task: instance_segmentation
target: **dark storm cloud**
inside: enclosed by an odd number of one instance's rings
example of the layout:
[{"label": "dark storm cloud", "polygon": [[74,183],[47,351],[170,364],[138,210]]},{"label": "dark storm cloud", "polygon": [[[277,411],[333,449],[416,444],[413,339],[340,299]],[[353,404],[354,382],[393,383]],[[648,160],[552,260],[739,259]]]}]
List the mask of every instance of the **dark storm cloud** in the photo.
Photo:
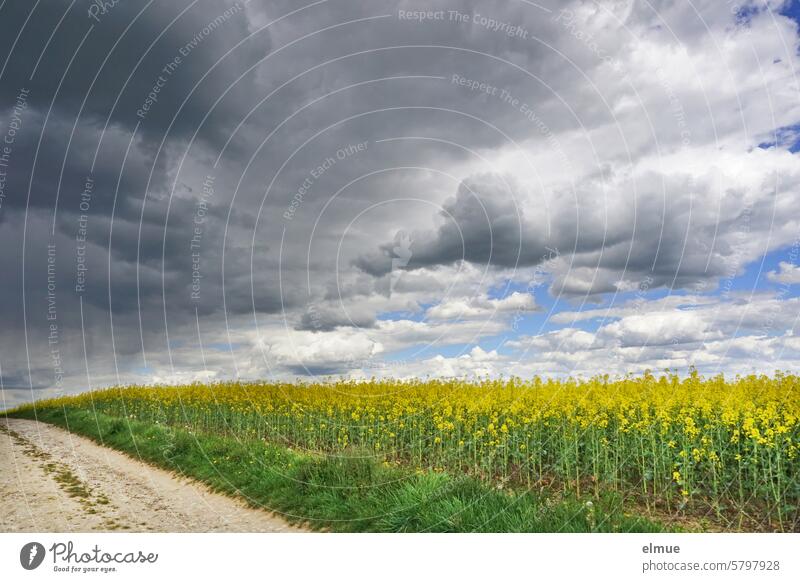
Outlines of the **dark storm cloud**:
[{"label": "dark storm cloud", "polygon": [[[533,213],[529,204],[525,210],[514,201],[523,198],[508,179],[491,175],[474,176],[461,184],[455,197],[445,202],[438,218],[440,225],[435,231],[417,231],[412,235],[411,258],[400,267],[407,270],[455,263],[462,260],[499,269],[530,267],[560,258],[550,290],[555,295],[595,295],[625,289],[624,280],[636,286],[646,281],[646,288],[666,287],[713,291],[722,277],[734,278],[743,268],[755,242],[752,233],[770,231],[773,209],[769,197],[752,206],[746,203],[744,190],[733,186],[722,194],[729,200],[725,217],[720,213],[713,171],[701,181],[679,173],[669,176],[649,171],[634,181],[624,180],[611,188],[597,181],[587,181],[578,188],[555,193],[546,212]],[[394,240],[358,257],[352,263],[361,270],[379,279],[398,267],[397,244]]]},{"label": "dark storm cloud", "polygon": [[[89,10],[93,3],[63,1],[40,3],[33,12],[31,3],[13,0],[5,3],[0,24],[1,54],[8,56],[0,97],[9,101],[21,86],[31,91],[31,106],[47,111],[52,103],[56,114],[72,121],[84,105],[81,114],[94,123],[106,121],[132,130],[139,122],[143,131],[159,138],[171,123],[170,135],[184,135],[193,132],[214,101],[251,64],[270,50],[269,33],[259,34],[226,57],[220,66],[212,67],[230,49],[248,35],[248,23],[243,3],[205,0],[169,2],[119,2],[102,14],[90,16]],[[236,85],[216,110],[208,137],[220,137],[219,126],[238,118],[240,109],[253,97],[253,75]],[[158,85],[158,94],[150,109],[138,114],[151,91]],[[193,87],[207,72],[207,76],[190,98]],[[187,104],[176,118],[181,103],[188,98]]]},{"label": "dark storm cloud", "polygon": [[373,313],[356,309],[344,310],[341,305],[309,305],[295,329],[307,331],[330,331],[342,326],[346,327],[371,328],[375,326],[376,321]]},{"label": "dark storm cloud", "polygon": [[88,179],[92,182],[91,214],[109,216],[113,208],[120,218],[138,218],[138,212],[144,192],[149,191],[163,192],[166,184],[167,161],[166,156],[155,157],[156,146],[118,127],[112,127],[104,133],[92,123],[75,125],[74,121],[52,114],[45,128],[43,112],[30,105],[22,116],[22,128],[14,144],[6,188],[10,194],[3,205],[7,210],[28,208],[48,210],[57,214],[80,213],[80,194],[84,191]]},{"label": "dark storm cloud", "polygon": [[[435,268],[461,261],[504,269],[533,267],[559,249],[552,290],[572,294],[614,291],[623,271],[629,279],[651,274],[655,285],[686,285],[734,271],[739,240],[726,235],[740,228],[742,217],[714,215],[717,203],[697,204],[711,188],[691,183],[678,171],[641,177],[637,189],[619,179],[606,190],[595,182],[604,164],[619,168],[679,135],[674,117],[658,114],[644,119],[634,97],[641,96],[661,114],[674,104],[646,66],[623,81],[594,49],[627,50],[631,32],[605,23],[595,3],[569,3],[570,9],[588,11],[580,26],[602,25],[594,46],[557,18],[564,3],[472,0],[426,2],[333,0],[319,3],[193,0],[171,2],[121,1],[90,17],[91,2],[6,0],[0,12],[0,134],[7,130],[21,89],[27,94],[0,205],[0,336],[2,375],[17,384],[53,385],[55,372],[48,344],[48,285],[55,283],[59,347],[65,377],[84,387],[88,370],[105,382],[151,374],[154,359],[171,373],[196,371],[206,365],[191,347],[173,362],[172,345],[216,344],[266,321],[320,342],[313,350],[317,372],[343,368],[326,364],[330,334],[380,328],[380,307],[412,283],[390,273],[431,267],[430,295],[449,270]],[[501,152],[569,149],[571,134],[599,129],[604,133],[590,136],[592,154],[575,153],[575,183],[541,193],[529,191],[523,163],[495,169],[480,162]],[[691,118],[694,145],[718,138],[712,117],[728,132],[742,122],[738,115],[710,115],[705,96],[684,92],[684,113]],[[754,234],[769,229],[769,204],[755,203],[745,221]],[[644,33],[658,29],[652,11],[638,5],[633,15]],[[214,364],[234,376],[241,371],[231,364],[237,350],[227,350]],[[676,30],[702,54],[701,27]],[[423,22],[399,14],[422,9],[444,14]],[[723,22],[710,2],[698,7],[710,24]],[[673,24],[681,22],[681,6],[658,6]],[[633,64],[662,56],[652,48],[631,58]],[[54,272],[48,273],[49,243],[57,248]],[[250,373],[263,372],[263,363],[254,357]],[[719,111],[738,111],[729,101]]]},{"label": "dark storm cloud", "polygon": [[[518,195],[514,190],[513,179],[495,175],[483,175],[471,178],[460,185],[455,197],[445,202],[439,216],[442,224],[435,233],[415,232],[412,236],[409,261],[402,267],[408,269],[450,264],[463,260],[478,264],[489,264],[500,267],[522,267],[537,264],[545,251],[545,242],[539,233],[529,227],[522,210],[516,202]],[[362,270],[375,276],[381,276],[391,271],[399,258],[395,242],[381,246],[380,252],[359,257],[353,263]]]},{"label": "dark storm cloud", "polygon": [[[249,35],[249,22],[242,3],[196,2],[159,3],[121,2],[97,14],[91,2],[51,2],[38,4],[5,2],[0,19],[1,54],[7,59],[0,84],[0,107],[3,121],[12,119],[14,101],[21,89],[27,95],[7,172],[0,222],[21,238],[20,222],[29,222],[27,251],[23,256],[19,244],[5,247],[12,274],[21,267],[32,272],[24,285],[4,287],[3,305],[19,305],[21,292],[35,298],[45,286],[38,274],[47,254],[41,243],[49,238],[59,251],[56,278],[63,320],[74,322],[77,304],[74,292],[78,251],[88,267],[81,297],[87,307],[119,314],[141,309],[143,325],[158,325],[160,305],[167,300],[178,323],[195,310],[186,303],[192,281],[191,240],[197,225],[196,194],[179,179],[173,192],[169,176],[187,138],[199,129],[200,142],[215,143],[227,137],[227,128],[254,97],[254,73],[231,83],[270,49],[269,35],[265,31],[248,40],[214,66],[225,53]],[[204,214],[204,272],[209,274],[221,240],[222,207],[214,206]],[[203,311],[217,308],[210,299],[219,295],[219,281],[208,280]],[[226,97],[210,112],[211,105],[228,89]],[[203,126],[199,125],[206,113],[212,113]],[[52,235],[47,222],[55,220]],[[35,314],[41,310],[33,301]]]}]

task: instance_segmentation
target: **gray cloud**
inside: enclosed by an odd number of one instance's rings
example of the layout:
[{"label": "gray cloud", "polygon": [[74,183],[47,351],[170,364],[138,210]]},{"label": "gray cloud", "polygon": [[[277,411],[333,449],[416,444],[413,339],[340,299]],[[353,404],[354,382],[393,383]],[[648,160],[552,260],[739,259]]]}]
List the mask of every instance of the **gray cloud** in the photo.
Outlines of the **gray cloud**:
[{"label": "gray cloud", "polygon": [[[399,15],[421,7],[412,2],[333,0],[304,8],[294,2],[121,2],[91,19],[88,3],[8,1],[0,11],[0,139],[9,131],[20,89],[28,91],[0,197],[0,363],[6,386],[72,390],[113,382],[346,371],[354,361],[425,344],[470,343],[508,330],[509,322],[492,320],[504,288],[544,266],[551,294],[593,298],[639,287],[706,290],[730,281],[766,253],[793,244],[800,171],[786,144],[761,150],[773,130],[800,122],[796,96],[786,89],[798,64],[796,23],[779,15],[758,12],[744,28],[719,2],[635,4],[630,14],[615,15],[596,3],[518,2],[475,0],[426,3],[425,10],[444,11],[439,19],[421,22]],[[510,368],[507,356],[482,348],[449,362],[425,364],[447,371],[462,365],[484,372]],[[49,352],[48,286],[55,287],[60,363]],[[532,297],[508,303],[506,315],[534,308]],[[292,337],[308,344],[296,353],[287,347]],[[55,247],[55,266],[48,272],[49,244]],[[458,313],[471,319],[467,328],[454,323]]]},{"label": "gray cloud", "polygon": [[[455,198],[446,201],[440,213],[442,224],[434,233],[416,232],[413,237],[412,255],[406,268],[410,269],[443,264],[450,264],[463,260],[480,264],[488,263],[502,267],[528,266],[538,264],[546,251],[542,234],[530,230],[516,201],[519,194],[514,191],[513,179],[490,175],[473,176],[460,184]],[[361,257],[355,261],[356,266],[373,275],[383,275],[391,269],[391,260],[396,257],[393,250],[394,244],[382,245],[380,253]]]}]

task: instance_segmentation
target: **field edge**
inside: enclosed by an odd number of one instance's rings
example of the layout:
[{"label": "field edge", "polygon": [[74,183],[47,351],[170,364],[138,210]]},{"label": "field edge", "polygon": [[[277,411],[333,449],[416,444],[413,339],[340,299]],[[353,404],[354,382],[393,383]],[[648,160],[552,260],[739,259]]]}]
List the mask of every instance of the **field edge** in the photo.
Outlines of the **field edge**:
[{"label": "field edge", "polygon": [[224,436],[194,433],[183,429],[109,416],[88,410],[67,408],[17,411],[0,415],[41,421],[58,426],[140,460],[202,483],[214,491],[241,499],[249,505],[276,513],[290,522],[316,530],[343,532],[648,532],[680,531],[642,516],[627,514],[620,497],[610,494],[595,498],[578,499],[571,495],[498,490],[471,477],[385,465],[376,460],[369,452],[355,450],[341,456],[321,456],[262,441],[242,441]]}]

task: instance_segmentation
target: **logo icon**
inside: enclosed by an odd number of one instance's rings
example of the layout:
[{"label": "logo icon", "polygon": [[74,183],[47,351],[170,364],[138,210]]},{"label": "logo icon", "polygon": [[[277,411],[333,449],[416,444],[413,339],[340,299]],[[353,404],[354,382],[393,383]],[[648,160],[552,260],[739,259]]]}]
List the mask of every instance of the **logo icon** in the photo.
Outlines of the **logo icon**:
[{"label": "logo icon", "polygon": [[43,545],[37,542],[29,542],[23,546],[20,552],[20,562],[23,568],[27,570],[33,570],[40,566],[45,557],[45,549]]}]

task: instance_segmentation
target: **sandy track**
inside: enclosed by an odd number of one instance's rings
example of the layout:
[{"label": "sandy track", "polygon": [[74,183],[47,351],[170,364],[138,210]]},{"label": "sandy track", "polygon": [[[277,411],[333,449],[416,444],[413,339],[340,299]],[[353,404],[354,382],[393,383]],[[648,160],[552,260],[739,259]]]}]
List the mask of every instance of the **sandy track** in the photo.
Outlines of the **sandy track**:
[{"label": "sandy track", "polygon": [[210,491],[202,484],[178,478],[170,473],[135,460],[119,452],[102,447],[87,439],[48,424],[18,419],[0,419],[0,532],[50,531],[63,532],[116,531],[198,532],[218,531],[239,532],[286,532],[299,530],[273,514],[248,507],[241,502]]}]

